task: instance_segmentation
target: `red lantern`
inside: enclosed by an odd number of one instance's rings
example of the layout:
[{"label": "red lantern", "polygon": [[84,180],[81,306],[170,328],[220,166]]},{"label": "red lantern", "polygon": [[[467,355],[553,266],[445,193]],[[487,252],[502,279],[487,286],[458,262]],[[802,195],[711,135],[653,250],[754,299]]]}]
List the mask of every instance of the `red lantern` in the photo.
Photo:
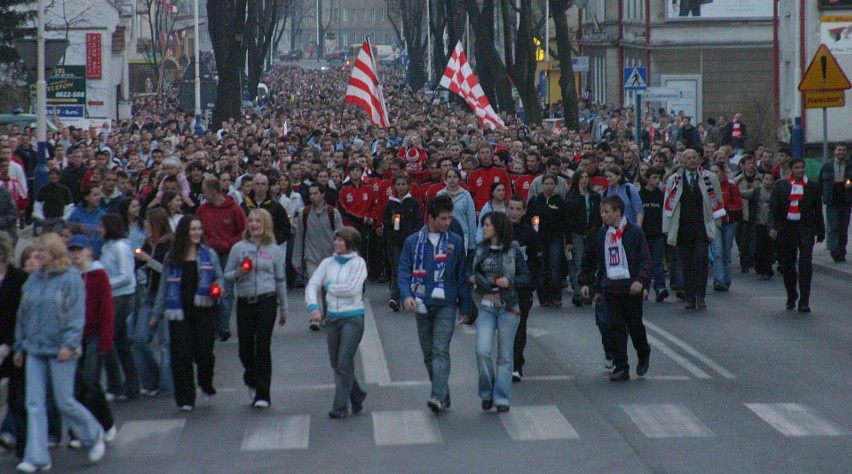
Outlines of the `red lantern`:
[{"label": "red lantern", "polygon": [[210,286],[210,296],[215,299],[221,298],[222,294],[222,287],[215,283]]},{"label": "red lantern", "polygon": [[244,271],[249,272],[251,271],[253,267],[253,263],[251,259],[247,257],[241,262],[241,267]]}]

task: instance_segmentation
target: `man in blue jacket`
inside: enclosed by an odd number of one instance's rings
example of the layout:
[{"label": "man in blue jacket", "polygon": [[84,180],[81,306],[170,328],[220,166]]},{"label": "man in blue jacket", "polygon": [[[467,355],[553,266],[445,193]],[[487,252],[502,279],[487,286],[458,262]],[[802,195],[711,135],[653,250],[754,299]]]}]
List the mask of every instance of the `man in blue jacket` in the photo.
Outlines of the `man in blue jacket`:
[{"label": "man in blue jacket", "polygon": [[418,335],[426,367],[431,383],[431,393],[427,405],[435,414],[451,405],[448,384],[450,370],[450,357],[449,348],[459,307],[463,316],[471,314],[471,294],[468,278],[464,241],[462,237],[449,230],[452,220],[453,203],[450,196],[442,194],[427,203],[428,224],[406,239],[400,256],[398,284],[405,311],[416,313]]},{"label": "man in blue jacket", "polygon": [[624,203],[619,196],[610,196],[603,200],[600,207],[604,227],[600,229],[598,236],[598,249],[595,303],[599,304],[602,297],[606,299],[611,327],[612,346],[615,369],[610,376],[610,381],[625,381],[630,379],[627,351],[627,340],[628,332],[637,352],[638,362],[636,372],[641,377],[647,372],[649,365],[650,348],[643,320],[643,294],[648,288],[652,266],[652,261],[642,229],[624,219]]}]

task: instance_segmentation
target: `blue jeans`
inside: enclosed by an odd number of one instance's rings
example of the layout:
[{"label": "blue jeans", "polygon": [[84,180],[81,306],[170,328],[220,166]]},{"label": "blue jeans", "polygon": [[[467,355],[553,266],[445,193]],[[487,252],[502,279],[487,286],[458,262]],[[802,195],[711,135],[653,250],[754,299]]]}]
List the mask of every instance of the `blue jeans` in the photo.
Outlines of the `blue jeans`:
[{"label": "blue jeans", "polygon": [[[174,390],[171,368],[170,342],[168,332],[167,320],[161,319],[155,327],[150,326],[150,315],[156,295],[145,295],[138,309],[130,320],[129,327],[132,353],[138,369],[142,388],[149,390],[158,390],[162,393],[170,393]],[[159,364],[151,348],[151,344],[156,334],[160,353],[160,359]]]},{"label": "blue jeans", "polygon": [[124,395],[130,398],[137,397],[139,390],[139,379],[137,369],[131,351],[131,343],[128,337],[128,321],[132,313],[136,296],[133,294],[113,297],[115,316],[113,350],[106,357],[106,369],[108,384],[108,391],[116,395]]},{"label": "blue jeans", "polygon": [[606,356],[612,357],[614,350],[613,338],[612,331],[606,299],[602,297],[599,303],[594,305],[595,318],[598,329],[601,336],[601,342]]},{"label": "blue jeans", "polygon": [[453,305],[429,305],[426,313],[417,313],[416,318],[419,341],[423,355],[424,361],[431,383],[431,390],[430,399],[442,401],[449,397],[448,383],[450,372],[450,354],[449,349],[454,330],[457,307]]},{"label": "blue jeans", "polygon": [[326,327],[328,349],[330,362],[335,374],[335,384],[336,388],[333,405],[333,411],[340,413],[348,413],[348,408],[350,401],[354,404],[362,403],[366,395],[356,379],[354,359],[358,346],[362,338],[364,330],[364,315],[346,318],[330,318]]},{"label": "blue jeans", "polygon": [[845,257],[848,237],[848,229],[850,222],[850,212],[852,209],[850,206],[832,206],[826,206],[828,248],[833,256]]},{"label": "blue jeans", "polygon": [[716,236],[712,244],[713,262],[713,272],[714,288],[718,288],[727,290],[732,285],[732,248],[736,233],[737,223],[735,222],[723,223],[720,229],[718,226]]},{"label": "blue jeans", "polygon": [[581,286],[578,282],[578,275],[580,271],[580,266],[583,255],[585,252],[585,235],[573,233],[572,236],[572,259],[568,264],[572,285],[573,294],[577,297],[580,293]]},{"label": "blue jeans", "polygon": [[[516,331],[518,327],[520,316],[503,308],[483,306],[480,309],[476,324],[476,352],[478,371],[479,396],[484,400],[492,400],[497,405],[510,405],[513,364],[513,348]],[[497,335],[498,351],[496,369],[496,375],[492,356],[492,349],[496,330]]]},{"label": "blue jeans", "polygon": [[[219,315],[217,332],[230,331],[230,318],[233,308],[236,294],[235,289],[236,282],[225,282],[222,296],[219,301]],[[224,272],[229,253],[219,253],[218,255],[221,269]]]},{"label": "blue jeans", "polygon": [[647,242],[653,263],[652,270],[652,276],[653,286],[656,291],[659,292],[666,289],[665,271],[663,265],[663,261],[667,236],[663,235],[648,237]]},{"label": "blue jeans", "polygon": [[60,363],[55,356],[39,356],[28,354],[26,364],[26,403],[28,419],[27,424],[27,443],[23,460],[38,466],[43,466],[51,463],[48,445],[46,402],[48,383],[52,382],[52,390],[57,406],[68,426],[84,446],[91,447],[103,436],[103,429],[93,415],[74,398],[74,384],[77,362],[73,359]]}]

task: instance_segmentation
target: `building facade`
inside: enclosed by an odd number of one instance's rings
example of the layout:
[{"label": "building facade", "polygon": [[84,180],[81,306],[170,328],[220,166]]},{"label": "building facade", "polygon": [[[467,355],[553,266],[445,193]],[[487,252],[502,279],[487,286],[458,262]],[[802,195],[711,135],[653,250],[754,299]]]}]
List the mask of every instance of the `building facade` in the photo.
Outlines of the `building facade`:
[{"label": "building facade", "polygon": [[[643,105],[691,116],[696,124],[709,117],[732,116],[737,113],[764,121],[768,106],[774,120],[773,0],[716,0],[707,4],[685,0],[590,0],[581,14],[580,44],[582,56],[589,56],[590,70],[585,76],[584,86],[589,89],[594,100],[603,103],[633,104],[635,93],[624,91],[623,69],[639,66],[647,68],[647,86],[681,89],[682,99],[666,102],[650,102]],[[681,5],[685,9],[692,2],[699,8],[682,17]]]}]

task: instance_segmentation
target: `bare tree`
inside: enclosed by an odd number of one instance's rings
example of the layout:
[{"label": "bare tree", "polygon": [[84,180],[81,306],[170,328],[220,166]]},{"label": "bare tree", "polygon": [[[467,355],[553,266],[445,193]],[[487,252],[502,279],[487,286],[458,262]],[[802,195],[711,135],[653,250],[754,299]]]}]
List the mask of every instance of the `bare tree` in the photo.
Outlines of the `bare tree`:
[{"label": "bare tree", "polygon": [[[92,14],[93,4],[86,5],[75,1],[69,9],[69,0],[51,0],[45,7],[45,14],[50,13],[50,16],[58,18],[60,24],[55,24],[49,19],[46,24],[46,28],[51,29],[57,29],[61,28],[64,32],[65,41],[69,39],[70,31],[81,23]],[[59,64],[65,65],[65,56],[64,54]],[[82,9],[74,8],[83,6],[86,7]]]},{"label": "bare tree", "polygon": [[574,4],[574,0],[548,0],[550,4],[551,14],[554,20],[555,34],[558,51],[557,55],[560,65],[560,84],[564,117],[564,125],[570,130],[579,130],[579,120],[578,103],[572,63],[572,56],[571,33],[566,16],[567,12]]},{"label": "bare tree", "polygon": [[400,42],[405,44],[409,59],[408,66],[409,86],[416,91],[423,87],[426,81],[425,60],[427,44],[427,38],[424,30],[426,9],[426,2],[419,0],[387,0],[388,18],[392,25]]},{"label": "bare tree", "polygon": [[514,112],[514,102],[506,68],[502,62],[495,48],[494,28],[495,20],[495,0],[464,0],[470,22],[476,38],[475,45],[476,72],[484,92],[489,101],[498,113],[503,112],[510,113]]},{"label": "bare tree", "polygon": [[296,42],[302,33],[305,19],[310,17],[313,11],[313,7],[314,2],[310,0],[294,0],[294,5],[291,11],[290,18],[290,49],[302,49],[296,47]]},{"label": "bare tree", "polygon": [[[431,2],[432,8],[429,29],[432,36],[433,52],[433,70],[437,76],[429,79],[434,81],[443,73],[453,49],[464,34],[466,15],[464,5],[455,0],[434,0]],[[447,38],[446,43],[448,50],[445,54],[444,36],[446,32]]]},{"label": "bare tree", "polygon": [[247,89],[254,94],[260,81],[261,76],[267,63],[268,53],[272,45],[275,28],[278,22],[278,16],[280,12],[279,4],[285,0],[249,0],[247,8],[246,34],[243,43],[246,53],[248,74],[247,81]]},{"label": "bare tree", "polygon": [[213,47],[218,75],[216,103],[212,123],[218,126],[221,122],[241,116],[241,72],[245,63],[244,51],[242,45],[247,19],[247,0],[208,0],[207,6],[209,31]]},{"label": "bare tree", "polygon": [[169,49],[174,46],[174,30],[178,15],[170,9],[170,5],[158,0],[144,0],[139,4],[144,6],[146,12],[143,27],[147,27],[150,39],[138,40],[137,49],[142,55],[152,72],[159,92],[162,85],[163,62]]},{"label": "bare tree", "polygon": [[542,120],[542,113],[536,81],[536,48],[533,40],[532,3],[528,1],[502,0],[504,5],[501,10],[504,30],[504,57],[509,74],[523,103],[526,123],[540,125]]},{"label": "bare tree", "polygon": [[273,56],[276,51],[278,51],[280,43],[283,38],[287,22],[291,15],[296,3],[296,0],[279,0],[278,5],[277,20],[274,27],[272,43],[270,50]]},{"label": "bare tree", "polygon": [[316,1],[316,6],[318,9],[316,13],[316,17],[318,20],[319,28],[317,42],[317,60],[322,60],[324,53],[324,42],[327,31],[331,23],[334,10],[334,0],[330,0],[328,19],[324,24],[323,21],[323,0]]}]

